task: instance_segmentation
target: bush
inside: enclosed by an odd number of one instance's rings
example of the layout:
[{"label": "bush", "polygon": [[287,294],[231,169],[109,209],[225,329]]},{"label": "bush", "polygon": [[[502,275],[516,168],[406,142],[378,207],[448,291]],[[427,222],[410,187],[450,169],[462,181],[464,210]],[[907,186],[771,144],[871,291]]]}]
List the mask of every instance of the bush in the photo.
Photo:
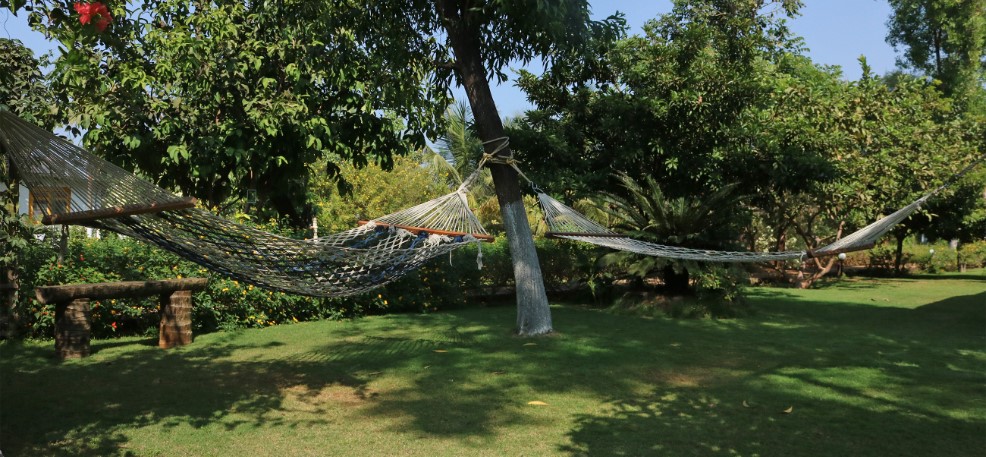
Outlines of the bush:
[{"label": "bush", "polygon": [[975,242],[960,244],[958,251],[958,262],[961,268],[973,268],[986,267],[986,240],[980,240]]},{"label": "bush", "polygon": [[957,270],[957,252],[946,245],[939,243],[940,244],[922,246],[921,248],[915,249],[915,253],[910,255],[909,257],[919,270],[929,273],[937,273]]},{"label": "bush", "polygon": [[[875,269],[892,270],[895,268],[896,253],[896,245],[892,243],[883,243],[869,251],[869,268]],[[903,254],[903,264],[909,264],[912,260],[912,254],[905,250]]]}]

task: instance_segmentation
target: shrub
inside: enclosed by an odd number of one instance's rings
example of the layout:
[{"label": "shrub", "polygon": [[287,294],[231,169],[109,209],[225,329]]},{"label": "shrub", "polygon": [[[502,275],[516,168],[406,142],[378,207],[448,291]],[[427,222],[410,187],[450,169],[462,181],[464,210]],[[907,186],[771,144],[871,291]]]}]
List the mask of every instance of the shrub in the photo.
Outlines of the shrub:
[{"label": "shrub", "polygon": [[961,268],[969,267],[971,268],[986,267],[986,240],[979,240],[974,242],[961,244],[958,250],[958,262]]},{"label": "shrub", "polygon": [[929,273],[938,273],[948,271],[955,271],[957,268],[957,252],[944,244],[936,244],[934,245],[925,245],[918,249],[915,249],[915,253],[909,256],[910,259],[921,271]]},{"label": "shrub", "polygon": [[[869,268],[891,270],[895,269],[896,247],[893,243],[883,243],[869,251]],[[911,261],[911,254],[905,250],[903,257],[903,263],[906,264]]]}]

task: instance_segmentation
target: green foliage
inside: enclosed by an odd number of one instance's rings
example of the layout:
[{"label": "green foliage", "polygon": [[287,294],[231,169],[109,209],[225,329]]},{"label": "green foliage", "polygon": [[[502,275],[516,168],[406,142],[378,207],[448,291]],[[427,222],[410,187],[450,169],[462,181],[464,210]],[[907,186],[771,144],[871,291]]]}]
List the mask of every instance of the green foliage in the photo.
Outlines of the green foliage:
[{"label": "green foliage", "polygon": [[[681,2],[676,2],[673,12],[645,24],[645,36],[634,36],[616,43],[592,48],[600,53],[593,59],[607,70],[583,71],[585,61],[573,61],[553,67],[542,78],[523,72],[519,83],[537,107],[511,136],[517,137],[518,155],[533,163],[535,180],[551,188],[569,190],[577,198],[617,185],[608,174],[614,171],[626,173],[637,179],[650,174],[664,184],[673,197],[735,181],[742,171],[730,166],[731,155],[749,147],[749,142],[736,136],[736,124],[745,110],[761,104],[770,91],[770,79],[761,75],[771,57],[797,45],[774,15],[765,3],[783,4],[779,2]],[[783,2],[785,14],[796,12],[799,2]]]},{"label": "green foliage", "polygon": [[982,77],[986,74],[986,0],[891,0],[890,5],[894,12],[889,19],[887,41],[901,54],[896,63],[905,68],[911,68],[939,80],[946,95],[953,96],[965,106],[979,102],[981,108],[986,107],[986,98],[981,86]]},{"label": "green foliage", "polygon": [[[33,236],[35,229],[26,216],[18,215],[17,209],[16,193],[9,191],[10,187],[17,186],[16,182],[11,182],[5,177],[0,183],[7,187],[0,195],[0,249],[0,272],[10,268],[19,269],[18,261],[31,246],[34,240]],[[6,171],[4,160],[0,164],[0,171]],[[4,277],[1,281],[7,281]]]},{"label": "green foliage", "polygon": [[959,262],[960,266],[972,268],[986,267],[986,239],[973,242],[960,244],[958,254]]},{"label": "green foliage", "polygon": [[[986,266],[986,240],[979,240],[971,242],[960,242],[957,250],[953,249],[948,242],[940,241],[929,243],[918,243],[912,238],[907,238],[903,244],[902,261],[903,270],[910,273],[919,272],[937,273],[944,272],[955,272],[961,270]],[[895,270],[896,247],[894,242],[886,242],[869,251],[851,254],[846,261],[846,266],[867,267],[866,274],[879,275],[887,275]]]},{"label": "green foliage", "polygon": [[622,187],[621,192],[606,192],[599,198],[598,207],[615,221],[615,228],[655,241],[683,247],[700,248],[725,247],[734,237],[740,221],[736,210],[742,197],[736,194],[736,185],[728,185],[706,195],[671,198],[667,197],[661,187],[654,178],[647,176],[641,184],[626,174],[619,174],[618,179]]},{"label": "green foliage", "polygon": [[451,190],[436,181],[434,174],[428,169],[421,166],[421,154],[409,156],[395,157],[392,168],[388,171],[377,165],[369,165],[361,169],[346,163],[337,164],[340,170],[339,179],[347,183],[349,187],[348,193],[344,194],[338,190],[338,180],[323,176],[310,182],[310,191],[316,207],[316,213],[322,233],[335,232],[354,228],[359,220],[368,220],[408,208],[441,195]]},{"label": "green foliage", "polygon": [[[605,192],[599,199],[598,208],[612,220],[615,229],[632,237],[662,244],[691,248],[708,249],[722,249],[730,247],[743,221],[743,212],[738,210],[741,197],[735,193],[736,185],[728,185],[708,194],[692,197],[669,198],[653,178],[645,177],[642,184],[625,174],[620,174],[618,178],[622,186],[621,193]],[[606,264],[623,268],[639,282],[658,274],[662,276],[666,290],[673,293],[680,293],[690,290],[689,272],[705,271],[709,286],[706,290],[722,290],[724,296],[733,294],[733,285],[723,287],[718,280],[731,285],[735,280],[714,273],[726,270],[693,262],[685,262],[621,252],[607,254]]]},{"label": "green foliage", "polygon": [[[72,230],[68,245],[68,251],[63,263],[57,263],[57,235],[49,232],[43,241],[35,242],[21,256],[21,291],[30,291],[41,285],[48,285],[160,279],[208,276],[208,272],[199,266],[180,260],[176,256],[135,240],[105,233],[101,239],[87,238],[82,230]],[[342,299],[320,299],[263,290],[237,281],[221,278],[211,278],[206,290],[194,295],[193,321],[194,331],[198,333],[224,329],[259,327],[301,321],[362,315],[374,311],[380,304],[364,296]],[[92,333],[97,339],[112,336],[155,334],[159,320],[157,296],[143,299],[99,300],[91,303]],[[41,305],[34,300],[32,294],[22,294],[17,306],[20,314],[23,334],[49,338],[53,333],[54,305]]]},{"label": "green foliage", "polygon": [[986,265],[986,239],[969,243],[960,243],[958,250],[953,249],[946,243],[942,242],[926,245],[911,244],[906,249],[910,255],[909,260],[920,271],[931,273],[954,272],[970,268],[979,268]]},{"label": "green foliage", "polygon": [[0,63],[0,109],[7,109],[25,119],[40,125],[50,126],[48,111],[52,109],[51,104],[51,94],[43,81],[43,77],[40,70],[41,62],[35,59],[32,52],[19,40],[0,38],[0,56],[4,56]]},{"label": "green foliage", "polygon": [[[979,155],[982,148],[982,113],[959,110],[957,101],[943,96],[934,82],[905,75],[885,79],[874,76],[862,59],[863,77],[859,82],[844,82],[838,69],[818,66],[801,54],[800,38],[792,37],[779,17],[798,11],[798,2],[777,4],[778,8],[759,8],[770,2],[699,2],[677,2],[673,12],[647,24],[644,36],[631,37],[612,46],[598,48],[600,65],[609,71],[580,71],[576,61],[559,74],[523,75],[519,84],[537,106],[512,134],[520,154],[529,160],[536,181],[565,191],[572,200],[611,189],[619,184],[609,174],[613,170],[626,173],[641,182],[645,176],[661,183],[669,198],[702,194],[730,182],[737,181],[757,224],[734,232],[731,239],[751,250],[814,249],[832,241],[833,236],[845,235],[909,203],[940,185]],[[900,237],[918,231],[946,238],[975,239],[981,237],[982,179],[970,178],[940,195],[901,228]],[[825,272],[825,262],[813,261],[818,272]]]}]

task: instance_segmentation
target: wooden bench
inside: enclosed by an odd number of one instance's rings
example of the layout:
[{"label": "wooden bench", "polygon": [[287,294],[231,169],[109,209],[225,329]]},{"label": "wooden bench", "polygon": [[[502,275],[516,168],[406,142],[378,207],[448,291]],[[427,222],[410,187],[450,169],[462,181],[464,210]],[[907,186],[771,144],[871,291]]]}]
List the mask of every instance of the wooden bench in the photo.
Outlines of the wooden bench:
[{"label": "wooden bench", "polygon": [[138,281],[50,286],[37,287],[35,291],[37,300],[43,304],[56,304],[55,325],[55,347],[57,356],[62,359],[85,357],[90,355],[90,300],[118,298],[135,298],[160,295],[160,318],[159,347],[167,349],[172,347],[190,344],[192,340],[191,317],[192,303],[191,292],[205,289],[207,282],[206,278],[184,278],[168,280],[148,281]]}]

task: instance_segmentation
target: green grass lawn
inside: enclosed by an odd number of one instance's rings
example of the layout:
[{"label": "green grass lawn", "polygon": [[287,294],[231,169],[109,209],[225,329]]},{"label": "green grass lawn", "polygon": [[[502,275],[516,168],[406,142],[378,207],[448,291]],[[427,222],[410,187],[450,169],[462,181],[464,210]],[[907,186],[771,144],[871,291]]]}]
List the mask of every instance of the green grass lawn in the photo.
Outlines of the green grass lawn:
[{"label": "green grass lawn", "polygon": [[135,456],[406,456],[534,456],[557,455],[618,456],[666,455],[671,456],[986,456],[986,277],[981,269],[973,274],[905,279],[853,279],[806,291],[764,288],[752,290],[753,316],[730,320],[678,320],[620,315],[571,303],[553,308],[556,335],[529,340],[511,336],[514,313],[512,307],[482,308],[429,315],[394,315],[339,322],[319,322],[199,336],[191,346],[164,352],[142,338],[95,341],[91,358],[60,363],[52,360],[52,342],[0,343],[0,449],[5,457],[50,455]]}]

